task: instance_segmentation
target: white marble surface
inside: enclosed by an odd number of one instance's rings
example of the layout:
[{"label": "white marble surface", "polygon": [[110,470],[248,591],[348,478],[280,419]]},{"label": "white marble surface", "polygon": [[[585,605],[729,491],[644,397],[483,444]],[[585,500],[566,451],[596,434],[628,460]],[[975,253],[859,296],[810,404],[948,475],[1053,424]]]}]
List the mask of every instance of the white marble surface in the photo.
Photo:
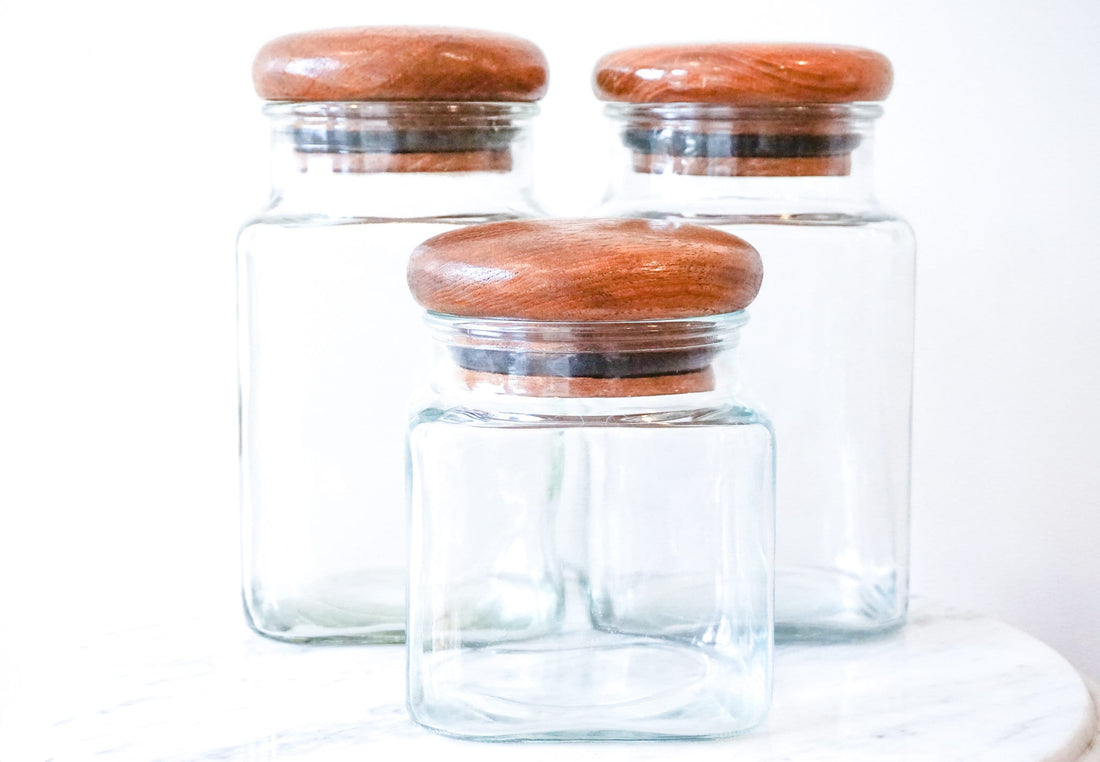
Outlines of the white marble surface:
[{"label": "white marble surface", "polygon": [[748,735],[721,741],[682,743],[485,744],[446,739],[419,728],[408,719],[403,706],[403,650],[399,647],[301,647],[270,642],[248,632],[243,625],[169,627],[160,625],[103,635],[72,648],[51,648],[22,661],[0,724],[0,760],[86,760],[94,757],[145,762],[196,760],[378,760],[388,755],[453,760],[596,760],[845,760],[998,760],[1082,760],[1097,729],[1096,708],[1081,677],[1057,654],[1039,642],[995,620],[918,607],[907,628],[888,637],[852,645],[782,647],[777,654],[775,702],[767,724]]}]

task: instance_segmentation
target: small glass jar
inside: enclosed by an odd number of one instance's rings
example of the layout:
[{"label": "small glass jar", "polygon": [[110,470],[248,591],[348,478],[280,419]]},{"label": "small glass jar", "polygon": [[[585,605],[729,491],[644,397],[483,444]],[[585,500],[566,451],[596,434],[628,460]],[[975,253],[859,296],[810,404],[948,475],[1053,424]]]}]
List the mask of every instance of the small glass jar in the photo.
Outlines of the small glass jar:
[{"label": "small glass jar", "polygon": [[908,598],[910,423],[913,345],[914,241],[909,225],[879,204],[872,183],[872,128],[893,80],[888,60],[864,49],[820,45],[716,44],[639,48],[606,55],[596,67],[595,90],[608,103],[619,170],[605,202],[592,214],[678,220],[710,225],[748,239],[760,249],[768,276],[753,307],[753,325],[742,346],[742,376],[775,422],[777,441],[776,639],[845,639],[889,630],[904,623]]},{"label": "small glass jar", "polygon": [[254,79],[272,126],[272,193],[269,206],[242,228],[238,243],[244,608],[253,630],[280,640],[402,642],[405,622],[406,540],[403,449],[409,392],[430,366],[429,341],[404,281],[409,250],[436,233],[479,222],[537,215],[531,200],[529,126],[546,83],[545,61],[533,44],[505,36],[441,30],[386,28],[339,30],[294,35],[271,42],[257,56]]},{"label": "small glass jar", "polygon": [[734,353],[746,306],[759,285],[759,255],[740,239],[703,228],[628,221],[594,222],[546,221],[487,225],[437,237],[420,246],[410,262],[410,283],[436,339],[436,364],[430,389],[409,433],[410,557],[408,707],[416,722],[449,735],[479,739],[645,739],[718,737],[742,732],[762,721],[770,701],[772,652],[773,436],[768,422],[737,397]]}]

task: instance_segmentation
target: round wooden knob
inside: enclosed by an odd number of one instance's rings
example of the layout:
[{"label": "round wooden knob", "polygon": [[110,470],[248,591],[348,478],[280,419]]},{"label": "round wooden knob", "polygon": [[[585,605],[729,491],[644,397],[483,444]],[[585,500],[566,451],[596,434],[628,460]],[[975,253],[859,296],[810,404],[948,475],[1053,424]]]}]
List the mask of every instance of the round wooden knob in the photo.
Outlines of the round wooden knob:
[{"label": "round wooden knob", "polygon": [[542,98],[547,88],[547,62],[541,50],[531,42],[514,36],[474,30],[425,27],[366,27],[314,31],[288,35],[269,42],[259,52],[252,67],[255,90],[264,99],[278,101],[491,101],[533,102]]},{"label": "round wooden knob", "polygon": [[413,253],[407,270],[410,289],[419,303],[431,311],[458,316],[568,322],[653,320],[698,317],[734,312],[745,308],[758,293],[762,278],[761,258],[755,249],[744,240],[715,229],[694,225],[636,219],[574,220],[551,219],[501,222],[468,227],[441,234],[422,243]]},{"label": "round wooden knob", "polygon": [[815,103],[820,104],[884,100],[892,86],[892,68],[888,59],[877,52],[857,47],[796,43],[717,43],[709,44],[639,47],[611,53],[599,59],[594,74],[593,87],[600,100],[634,103],[717,103],[744,106]]}]

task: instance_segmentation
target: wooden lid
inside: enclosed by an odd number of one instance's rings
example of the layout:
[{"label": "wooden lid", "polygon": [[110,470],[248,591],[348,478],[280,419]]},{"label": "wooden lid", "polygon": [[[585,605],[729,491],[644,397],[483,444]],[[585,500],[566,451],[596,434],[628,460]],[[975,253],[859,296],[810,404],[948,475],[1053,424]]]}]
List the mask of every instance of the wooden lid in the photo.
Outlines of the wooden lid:
[{"label": "wooden lid", "polygon": [[668,103],[677,102],[716,103],[747,106],[817,103],[841,103],[884,100],[890,92],[893,77],[891,64],[885,56],[870,50],[856,47],[798,43],[716,43],[708,44],[639,47],[611,53],[602,57],[595,68],[593,86],[600,100],[633,103]]},{"label": "wooden lid", "polygon": [[762,262],[755,248],[736,236],[702,226],[635,219],[552,219],[499,222],[462,228],[428,239],[413,252],[408,269],[409,286],[416,300],[428,310],[451,315],[540,321],[599,322],[674,319],[729,313],[744,309],[758,293],[762,278]]},{"label": "wooden lid", "polygon": [[475,30],[428,27],[360,27],[304,32],[280,37],[264,45],[253,63],[253,80],[257,94],[270,101],[450,101],[529,102],[538,100],[547,92],[547,62],[541,50],[529,41],[513,36]]}]

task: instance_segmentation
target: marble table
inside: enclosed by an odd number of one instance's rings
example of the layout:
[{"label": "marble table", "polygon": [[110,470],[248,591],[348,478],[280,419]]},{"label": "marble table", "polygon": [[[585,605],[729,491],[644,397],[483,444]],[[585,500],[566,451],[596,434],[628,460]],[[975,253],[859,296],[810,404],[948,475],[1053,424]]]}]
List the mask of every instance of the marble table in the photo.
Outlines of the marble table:
[{"label": "marble table", "polygon": [[688,743],[479,743],[445,739],[410,722],[403,707],[403,650],[399,647],[305,647],[271,642],[247,632],[243,623],[154,625],[104,634],[68,648],[53,648],[21,663],[0,721],[0,758],[6,762],[87,760],[94,757],[141,762],[197,760],[320,760],[330,762],[395,759],[484,760],[624,760],[937,760],[995,760],[999,762],[1100,759],[1096,705],[1085,682],[1065,660],[1043,644],[998,621],[919,604],[906,629],[883,638],[852,644],[823,646],[789,645],[777,650],[774,705],[767,723],[748,735],[726,740]]}]

